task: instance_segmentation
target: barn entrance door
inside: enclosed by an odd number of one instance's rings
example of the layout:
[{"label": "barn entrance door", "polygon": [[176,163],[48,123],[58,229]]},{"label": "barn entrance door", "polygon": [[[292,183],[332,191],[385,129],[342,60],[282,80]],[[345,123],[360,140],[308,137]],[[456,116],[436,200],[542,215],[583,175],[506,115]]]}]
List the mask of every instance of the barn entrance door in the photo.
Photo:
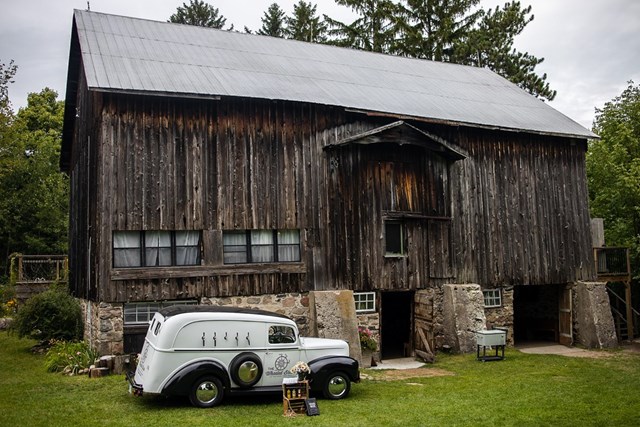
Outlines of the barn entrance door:
[{"label": "barn entrance door", "polygon": [[558,290],[559,294],[558,300],[559,304],[559,343],[563,345],[569,346],[573,343],[572,336],[573,338],[572,329],[572,291],[569,285],[560,286]]},{"label": "barn entrance door", "polygon": [[405,357],[410,355],[412,330],[412,314],[413,292],[407,291],[402,291],[398,292],[382,292],[380,297],[381,301],[381,346],[380,350],[382,359],[389,359]]},{"label": "barn entrance door", "polygon": [[433,292],[426,290],[420,290],[415,293],[414,300],[414,345],[416,355],[426,361],[433,361],[435,358],[434,351],[435,339],[434,341],[433,310]]}]

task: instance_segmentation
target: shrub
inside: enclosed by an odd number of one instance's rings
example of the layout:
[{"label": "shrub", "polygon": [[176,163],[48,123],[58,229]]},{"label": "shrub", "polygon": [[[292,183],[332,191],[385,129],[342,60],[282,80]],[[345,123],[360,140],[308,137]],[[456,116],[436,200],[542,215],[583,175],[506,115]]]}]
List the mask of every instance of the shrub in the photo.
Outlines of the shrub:
[{"label": "shrub", "polygon": [[83,326],[81,308],[77,301],[64,289],[53,287],[48,290],[32,297],[18,310],[12,329],[21,337],[27,336],[32,338],[44,340],[57,339],[72,341],[81,339],[83,335]]},{"label": "shrub", "polygon": [[94,362],[98,354],[93,350],[84,342],[75,342],[52,340],[50,342],[51,347],[47,352],[45,360],[45,366],[48,372],[61,372],[73,374],[77,374],[81,370],[89,368]]}]

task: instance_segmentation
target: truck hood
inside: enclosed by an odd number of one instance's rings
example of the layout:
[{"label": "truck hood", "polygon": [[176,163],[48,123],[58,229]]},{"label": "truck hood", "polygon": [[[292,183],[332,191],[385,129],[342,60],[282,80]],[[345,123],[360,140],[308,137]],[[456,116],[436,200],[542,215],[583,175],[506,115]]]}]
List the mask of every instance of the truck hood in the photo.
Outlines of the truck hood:
[{"label": "truck hood", "polygon": [[344,354],[347,355],[349,354],[349,350],[347,342],[342,340],[335,339],[331,339],[308,337],[300,337],[301,343],[303,348],[308,350],[325,349],[329,349],[344,350]]}]

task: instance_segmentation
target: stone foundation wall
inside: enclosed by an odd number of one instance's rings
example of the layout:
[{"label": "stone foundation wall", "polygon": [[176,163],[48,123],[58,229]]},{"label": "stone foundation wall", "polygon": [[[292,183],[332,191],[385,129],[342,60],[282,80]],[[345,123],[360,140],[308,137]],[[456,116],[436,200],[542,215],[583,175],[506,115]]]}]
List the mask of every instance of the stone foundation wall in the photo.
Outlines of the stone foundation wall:
[{"label": "stone foundation wall", "polygon": [[80,299],[84,320],[84,340],[88,342],[100,355],[117,355],[123,353],[123,304],[96,303],[89,301]]},{"label": "stone foundation wall", "polygon": [[243,296],[233,297],[211,298],[203,297],[199,303],[203,305],[222,306],[257,309],[273,312],[287,316],[294,320],[298,326],[300,335],[305,336],[309,336],[313,333],[310,329],[309,320],[310,309],[309,308],[309,297],[307,293],[291,293],[289,294],[274,294],[254,296]]},{"label": "stone foundation wall", "polygon": [[508,328],[507,337],[507,345],[514,346],[514,341],[513,337],[514,329],[514,292],[513,287],[506,287],[501,289],[502,299],[502,306],[494,308],[485,308],[486,325],[487,329],[492,329],[495,327],[503,327]]},{"label": "stone foundation wall", "polygon": [[381,359],[380,354],[380,318],[379,313],[375,312],[371,313],[365,313],[357,314],[357,321],[358,327],[362,327],[371,331],[372,337],[378,344],[378,349],[372,354],[376,362],[380,362]]}]

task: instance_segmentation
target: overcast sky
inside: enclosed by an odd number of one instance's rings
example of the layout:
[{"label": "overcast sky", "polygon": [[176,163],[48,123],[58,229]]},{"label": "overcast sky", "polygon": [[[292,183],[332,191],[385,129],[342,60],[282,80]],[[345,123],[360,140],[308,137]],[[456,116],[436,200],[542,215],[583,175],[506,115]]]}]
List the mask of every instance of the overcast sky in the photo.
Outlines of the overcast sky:
[{"label": "overcast sky", "polygon": [[[516,40],[516,48],[539,57],[544,57],[546,61],[535,69],[540,73],[547,73],[552,88],[558,91],[556,98],[550,105],[589,129],[593,124],[594,110],[621,93],[630,79],[640,84],[640,0],[521,0],[523,5],[532,4],[535,18]],[[10,98],[15,110],[26,105],[27,94],[49,86],[57,91],[62,99],[65,93],[70,34],[73,9],[87,9],[87,0],[0,0],[0,62],[7,63],[12,58],[19,67],[14,83],[10,87]],[[90,6],[93,11],[164,21],[186,0],[90,0]],[[210,0],[227,19],[227,24],[233,23],[236,29],[249,28],[256,31],[261,25],[260,18],[273,0]],[[335,4],[333,0],[310,1],[317,4],[318,10],[344,22],[351,22],[353,16],[347,8]],[[288,13],[292,11],[294,0],[278,0],[278,4]],[[482,0],[482,5],[487,8],[503,5],[504,1]]]}]

